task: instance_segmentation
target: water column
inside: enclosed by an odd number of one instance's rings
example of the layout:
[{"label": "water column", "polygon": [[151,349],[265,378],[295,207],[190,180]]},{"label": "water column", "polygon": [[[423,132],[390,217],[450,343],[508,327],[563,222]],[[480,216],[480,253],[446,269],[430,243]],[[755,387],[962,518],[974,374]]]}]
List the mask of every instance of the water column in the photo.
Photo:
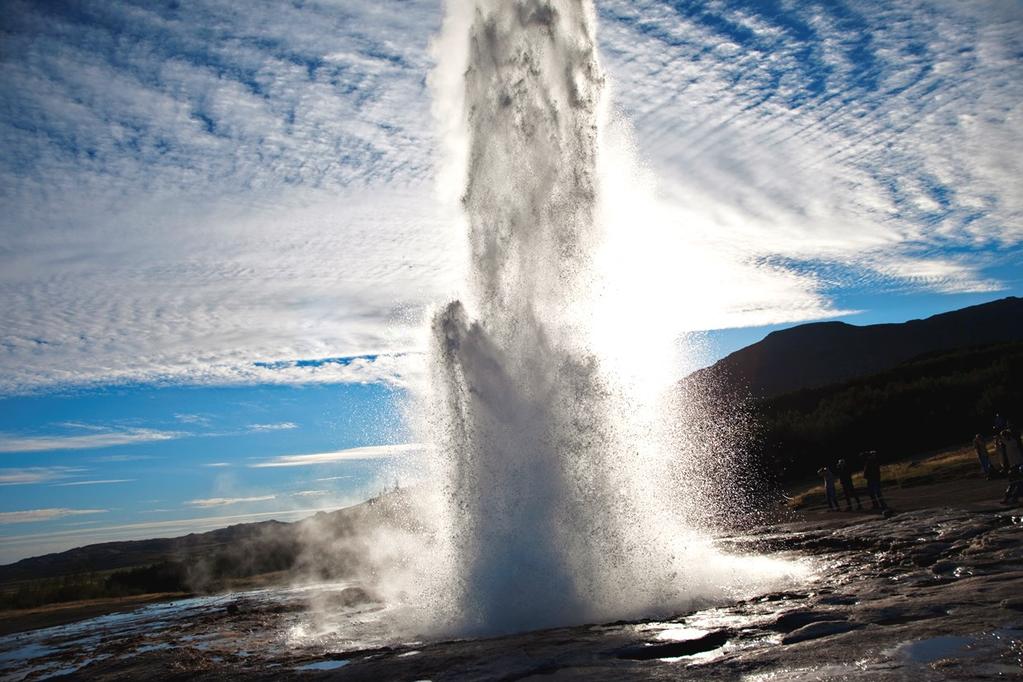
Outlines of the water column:
[{"label": "water column", "polygon": [[476,2],[464,83],[469,147],[464,207],[468,221],[471,264],[466,303],[450,303],[435,319],[436,377],[444,415],[441,449],[448,461],[448,485],[457,552],[462,559],[460,596],[468,626],[518,629],[579,619],[594,596],[586,579],[591,552],[616,530],[591,506],[602,493],[603,463],[613,439],[606,428],[605,392],[595,358],[587,351],[586,290],[592,279],[592,258],[601,234],[596,219],[597,112],[603,78],[596,54],[593,9],[587,1]]}]

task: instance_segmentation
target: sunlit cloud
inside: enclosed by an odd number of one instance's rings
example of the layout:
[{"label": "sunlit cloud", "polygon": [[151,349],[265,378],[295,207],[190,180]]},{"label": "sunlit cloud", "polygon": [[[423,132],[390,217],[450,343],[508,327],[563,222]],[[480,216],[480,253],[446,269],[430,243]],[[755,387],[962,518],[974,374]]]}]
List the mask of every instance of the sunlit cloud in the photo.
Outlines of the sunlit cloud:
[{"label": "sunlit cloud", "polygon": [[[431,304],[451,299],[463,277],[456,222],[436,200],[435,181],[441,167],[425,76],[433,66],[427,44],[441,21],[442,4],[432,0],[405,1],[400,12],[381,12],[374,2],[237,5],[200,0],[181,7],[143,10],[124,2],[34,3],[16,0],[5,5],[5,91],[9,91],[0,138],[0,290],[0,393],[147,381],[197,384],[375,382],[406,386],[421,370],[419,323]],[[1015,4],[989,2],[691,3],[660,0],[600,1],[599,43],[613,107],[635,133],[602,150],[607,157],[629,147],[649,179],[649,201],[637,201],[633,172],[613,201],[637,232],[628,259],[647,259],[638,278],[615,295],[638,302],[672,329],[702,329],[793,322],[846,314],[840,292],[861,288],[873,293],[992,293],[1007,286],[992,270],[1022,266],[1023,195],[1016,190],[1023,163],[1019,117],[1023,25]],[[179,423],[207,427],[205,416],[182,413]]]},{"label": "sunlit cloud", "polygon": [[268,496],[241,497],[233,498],[219,498],[197,499],[189,501],[185,504],[203,508],[217,507],[245,503],[269,501],[277,498],[273,495]]},{"label": "sunlit cloud", "polygon": [[[242,8],[199,0],[167,21],[156,10],[142,12],[126,2],[86,2],[72,12],[59,5],[16,2],[5,8],[10,30],[5,36],[5,88],[21,94],[5,112],[0,181],[8,211],[0,221],[0,283],[6,295],[0,322],[0,392],[20,392],[61,384],[89,385],[152,380],[206,383],[400,382],[405,369],[393,357],[414,347],[409,311],[420,310],[451,285],[445,221],[432,210],[433,143],[424,75],[431,69],[426,45],[441,14],[436,1],[404,2],[401,12],[382,12],[372,3]],[[305,363],[341,355],[362,358],[350,363]],[[184,423],[204,425],[197,415],[182,415]]]},{"label": "sunlit cloud", "polygon": [[85,486],[90,485],[96,485],[115,484],[132,482],[136,479],[104,479],[100,480],[92,480],[76,481],[63,483],[53,484],[56,487]]},{"label": "sunlit cloud", "polygon": [[222,468],[231,466],[230,462],[210,462],[208,463],[203,463],[201,466],[208,468]]},{"label": "sunlit cloud", "polygon": [[21,452],[38,452],[68,450],[93,449],[169,440],[182,437],[183,433],[146,429],[128,429],[120,431],[113,431],[84,435],[18,436],[7,434],[0,434],[0,452],[8,453]]},{"label": "sunlit cloud", "polygon": [[0,512],[0,525],[9,524],[25,523],[47,521],[71,516],[104,513],[108,510],[100,509],[78,509],[56,508],[47,508],[22,511]]},{"label": "sunlit cloud", "polygon": [[[676,217],[665,219],[679,235],[661,257],[679,263],[679,272],[708,254],[714,266],[698,269],[726,287],[709,297],[716,310],[731,313],[726,326],[798,320],[835,314],[829,303],[834,293],[853,287],[873,293],[978,293],[999,291],[1007,285],[985,272],[1001,260],[1004,247],[1018,246],[1023,238],[1023,202],[1012,188],[1022,169],[1018,111],[1023,85],[1000,74],[1020,72],[1023,14],[993,3],[860,2],[853,5],[752,5],[728,0],[710,5],[670,3],[662,0],[611,0],[600,4],[603,58],[613,77],[614,101],[635,127],[634,143],[657,185],[659,201]],[[740,281],[760,279],[772,295],[751,306],[742,299],[758,287],[731,285],[736,274]],[[771,279],[802,278],[788,293],[771,285]],[[824,277],[797,264],[812,262]],[[798,265],[779,264],[776,256]]]},{"label": "sunlit cloud", "polygon": [[248,465],[253,468],[294,467],[299,466],[313,466],[348,461],[370,460],[396,458],[424,451],[425,445],[412,443],[407,444],[372,446],[354,448],[332,452],[309,454],[281,456]]}]

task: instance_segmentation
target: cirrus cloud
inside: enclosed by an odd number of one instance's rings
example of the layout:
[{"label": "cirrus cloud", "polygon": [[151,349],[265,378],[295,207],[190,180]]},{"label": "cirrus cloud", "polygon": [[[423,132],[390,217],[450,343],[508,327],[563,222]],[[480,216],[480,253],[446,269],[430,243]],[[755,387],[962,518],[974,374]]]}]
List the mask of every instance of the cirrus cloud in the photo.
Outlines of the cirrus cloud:
[{"label": "cirrus cloud", "polygon": [[24,485],[42,483],[63,479],[85,471],[83,468],[60,466],[46,467],[10,468],[0,469],[0,486],[13,485]]},{"label": "cirrus cloud", "polygon": [[[421,371],[419,320],[430,306],[457,294],[464,264],[457,221],[436,203],[433,184],[440,163],[426,78],[434,64],[428,46],[441,21],[441,3],[431,0],[396,2],[227,3],[202,0],[185,4],[87,0],[72,4],[13,1],[6,3],[0,128],[0,298],[0,393],[31,392],[59,386],[138,382],[211,383],[406,382]],[[727,284],[685,305],[655,306],[684,330],[797,321],[850,312],[837,301],[842,292],[993,292],[1018,283],[998,274],[1022,266],[1023,200],[1020,195],[1023,22],[1018,4],[990,2],[763,3],[737,0],[710,3],[655,0],[600,1],[599,41],[614,104],[633,125],[604,156],[635,146],[656,189],[641,203],[629,184],[621,193],[622,234],[637,236],[632,271],[667,273],[649,284],[674,299],[712,279]]]},{"label": "cirrus cloud", "polygon": [[85,435],[17,436],[6,434],[0,434],[0,453],[17,453],[93,449],[169,440],[182,437],[182,433],[147,429],[124,429],[124,430],[93,433]]},{"label": "cirrus cloud", "polygon": [[98,509],[45,508],[39,509],[20,511],[0,512],[0,525],[47,521],[72,516],[104,513],[108,510]]},{"label": "cirrus cloud", "polygon": [[196,499],[187,502],[188,505],[204,508],[218,507],[237,504],[268,501],[276,499],[276,495],[269,495],[267,496],[237,497],[235,498],[218,498]]},{"label": "cirrus cloud", "polygon": [[321,465],[347,461],[355,461],[396,458],[423,451],[426,446],[422,444],[410,443],[404,444],[357,447],[333,452],[293,455],[279,456],[248,465],[253,468],[271,468]]}]

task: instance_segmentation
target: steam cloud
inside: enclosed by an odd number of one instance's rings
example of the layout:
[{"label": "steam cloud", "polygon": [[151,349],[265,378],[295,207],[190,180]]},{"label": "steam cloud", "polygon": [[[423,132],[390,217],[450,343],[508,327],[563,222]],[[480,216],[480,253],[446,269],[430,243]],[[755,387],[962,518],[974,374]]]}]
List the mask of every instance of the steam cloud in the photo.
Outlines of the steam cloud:
[{"label": "steam cloud", "polygon": [[[461,200],[465,230],[461,240],[469,265],[460,297],[434,313],[430,328],[430,372],[410,407],[412,425],[432,447],[421,448],[416,459],[418,485],[380,499],[342,532],[334,522],[306,523],[305,563],[316,578],[357,574],[367,593],[387,606],[391,631],[430,635],[488,635],[552,626],[676,613],[697,601],[727,599],[794,579],[803,567],[763,557],[726,555],[714,547],[708,531],[716,517],[744,501],[733,457],[744,427],[740,405],[719,405],[705,386],[678,386],[674,370],[676,331],[641,315],[621,315],[621,275],[607,251],[630,228],[617,201],[631,197],[619,162],[638,165],[628,148],[624,122],[612,121],[606,109],[607,78],[597,58],[594,8],[589,0],[452,0],[434,49],[439,63],[430,80],[450,162],[439,176],[443,197]],[[642,351],[642,363],[620,351],[628,346]],[[318,603],[328,628],[331,603]]]},{"label": "steam cloud", "polygon": [[[465,128],[448,130],[449,150],[465,153],[444,180],[464,176],[463,200],[471,265],[462,300],[449,304],[434,317],[432,386],[425,412],[436,416],[426,425],[436,445],[430,471],[439,491],[435,501],[441,582],[429,591],[441,627],[461,633],[495,633],[648,614],[681,608],[695,597],[714,597],[785,574],[786,566],[719,554],[696,528],[725,505],[712,505],[728,487],[711,479],[708,452],[727,460],[730,443],[691,413],[696,407],[666,386],[651,387],[648,373],[622,370],[618,357],[599,342],[604,293],[615,283],[601,267],[607,232],[622,226],[608,224],[602,189],[610,176],[602,159],[608,116],[603,104],[606,78],[597,58],[594,8],[589,1],[450,2],[439,51],[442,61],[433,80],[441,112]],[[636,325],[636,336],[668,330]],[[653,371],[671,377],[670,366],[660,363]],[[668,333],[657,341],[669,347],[674,337]],[[650,353],[659,363],[671,354]]]}]

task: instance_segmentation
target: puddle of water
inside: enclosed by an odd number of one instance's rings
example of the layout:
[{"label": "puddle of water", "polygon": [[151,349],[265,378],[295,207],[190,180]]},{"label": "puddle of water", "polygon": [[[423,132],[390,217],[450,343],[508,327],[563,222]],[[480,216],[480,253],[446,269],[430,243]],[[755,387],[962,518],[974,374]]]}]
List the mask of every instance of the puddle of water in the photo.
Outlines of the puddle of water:
[{"label": "puddle of water", "polygon": [[86,658],[73,664],[52,670],[49,674],[55,677],[72,674],[92,663],[105,660],[111,657],[109,654],[100,654],[95,656]]},{"label": "puddle of water", "polygon": [[683,641],[697,639],[708,634],[708,631],[696,628],[678,627],[666,629],[660,632],[656,635],[655,639],[662,641]]},{"label": "puddle of water", "polygon": [[[67,674],[106,656],[78,658],[98,649],[117,650],[122,646],[139,654],[172,648],[171,640],[196,640],[195,647],[208,648],[207,640],[234,639],[234,633],[194,633],[194,619],[220,610],[224,605],[242,597],[261,605],[287,604],[301,598],[301,591],[283,590],[270,591],[265,589],[222,595],[204,596],[145,605],[130,611],[106,614],[76,622],[0,637],[0,679],[19,679],[33,675]],[[142,635],[145,641],[136,648],[134,643],[126,643]],[[70,658],[82,661],[69,666],[64,662]]]},{"label": "puddle of water", "polygon": [[145,645],[141,646],[136,649],[136,653],[143,653],[155,651],[165,650],[171,647],[170,643],[163,642],[159,643]]},{"label": "puddle of water", "polygon": [[905,642],[886,653],[893,657],[906,659],[918,663],[931,663],[942,659],[976,655],[976,652],[968,651],[968,647],[976,641],[971,637],[947,635],[927,639]]},{"label": "puddle of water", "polygon": [[843,664],[828,664],[816,667],[796,668],[784,668],[761,673],[746,674],[742,678],[743,682],[818,682],[822,680],[851,680],[855,679],[870,680],[883,673],[892,669],[887,666],[869,663],[860,661],[855,663]]},{"label": "puddle of water", "polygon": [[348,664],[349,660],[328,660],[326,661],[320,661],[306,664],[295,668],[298,671],[326,671],[338,669]]},{"label": "puddle of water", "polygon": [[25,661],[43,657],[52,654],[58,650],[55,648],[46,646],[37,642],[32,642],[6,650],[0,651],[0,664],[15,661]]},{"label": "puddle of water", "polygon": [[22,660],[17,668],[0,668],[0,678],[7,682],[18,682],[30,677],[34,679],[55,677],[71,674],[94,662],[101,661],[109,658],[109,654],[101,654],[85,658],[73,663],[66,663],[61,661],[43,660],[32,664]]},{"label": "puddle of water", "polygon": [[947,658],[967,658],[993,654],[997,655],[1016,649],[1023,651],[1023,631],[1014,627],[1005,627],[988,632],[966,636],[948,635],[925,639],[904,642],[882,653],[890,657],[926,664]]}]

